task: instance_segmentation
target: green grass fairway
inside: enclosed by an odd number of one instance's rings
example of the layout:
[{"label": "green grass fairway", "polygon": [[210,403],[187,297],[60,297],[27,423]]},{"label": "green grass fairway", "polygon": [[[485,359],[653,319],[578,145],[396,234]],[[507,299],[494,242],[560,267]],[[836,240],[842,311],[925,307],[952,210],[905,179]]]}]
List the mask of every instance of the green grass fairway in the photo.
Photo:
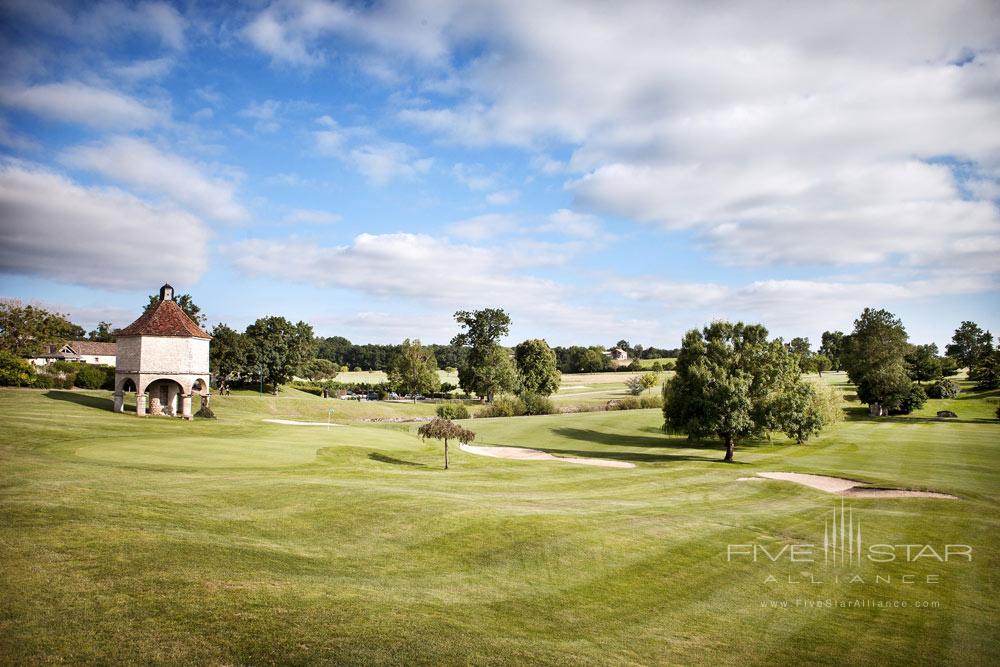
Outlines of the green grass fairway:
[{"label": "green grass fairway", "polygon": [[[444,471],[441,443],[417,438],[415,424],[368,424],[363,419],[427,415],[434,406],[330,401],[288,390],[276,398],[241,392],[212,400],[219,419],[187,421],[111,414],[108,392],[0,390],[0,655],[4,664],[86,664],[705,665],[846,664],[979,665],[995,663],[1000,647],[1000,423],[988,420],[1000,392],[966,393],[954,401],[931,401],[921,413],[903,418],[867,419],[855,403],[850,418],[802,447],[780,438],[739,447],[736,464],[722,464],[720,446],[663,435],[659,411],[604,412],[468,421],[478,444],[533,447],[561,456],[604,458],[636,463],[629,469],[486,458],[451,448],[452,470]],[[844,503],[862,527],[865,544],[970,544],[973,560],[838,563],[727,559],[727,545],[757,545],[774,554],[790,545],[819,544],[840,498],[787,482],[737,480],[765,470],[833,474],[882,486],[948,492],[961,499],[853,498]],[[264,418],[341,422],[339,427],[306,427],[264,423]],[[571,382],[615,391],[621,379],[600,383],[593,376]],[[825,373],[824,380],[849,392],[842,375]],[[938,409],[954,409],[959,421],[933,419]]]}]

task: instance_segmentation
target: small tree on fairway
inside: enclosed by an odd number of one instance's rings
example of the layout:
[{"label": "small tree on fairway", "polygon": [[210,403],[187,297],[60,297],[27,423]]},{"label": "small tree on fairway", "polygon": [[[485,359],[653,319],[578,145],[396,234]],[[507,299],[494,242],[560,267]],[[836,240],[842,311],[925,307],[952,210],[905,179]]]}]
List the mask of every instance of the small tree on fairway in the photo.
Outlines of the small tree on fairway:
[{"label": "small tree on fairway", "polygon": [[725,461],[732,462],[736,441],[780,426],[775,417],[773,402],[800,382],[797,362],[780,340],[768,341],[764,326],[739,323],[715,322],[701,331],[692,330],[685,335],[677,361],[676,374],[663,388],[665,429],[687,433],[691,437],[715,436],[723,440],[726,448]]},{"label": "small tree on fairway", "polygon": [[844,362],[850,380],[856,386],[859,400],[870,405],[877,405],[879,414],[888,414],[908,392],[911,382],[906,370],[904,358],[908,350],[906,330],[900,320],[888,311],[866,308],[856,321]]},{"label": "small tree on fairway", "polygon": [[632,376],[625,381],[626,387],[630,395],[639,396],[644,389],[642,380],[640,376]]},{"label": "small tree on fairway", "polygon": [[942,375],[942,367],[936,344],[932,344],[911,346],[905,357],[908,375],[911,379],[920,382],[932,380]]},{"label": "small tree on fairway", "polygon": [[826,355],[818,354],[812,358],[813,364],[820,377],[822,377],[823,372],[832,369],[832,362]]},{"label": "small tree on fairway", "polygon": [[440,387],[440,379],[437,373],[437,362],[433,351],[422,346],[419,340],[406,339],[402,344],[400,351],[394,359],[388,374],[389,383],[397,390],[405,394],[411,394],[415,403],[417,393],[429,393],[437,391]]},{"label": "small tree on fairway", "polygon": [[520,378],[521,388],[524,392],[546,396],[550,395],[558,390],[561,378],[555,354],[545,341],[541,339],[524,340],[515,347],[514,356]]},{"label": "small tree on fairway", "polygon": [[449,458],[448,441],[451,439],[456,439],[461,443],[469,443],[475,440],[475,433],[447,419],[436,417],[431,421],[424,424],[418,429],[418,434],[423,439],[432,438],[444,441],[444,453],[445,469],[449,469]]},{"label": "small tree on fairway", "polygon": [[990,353],[992,349],[992,336],[989,331],[985,331],[972,321],[963,321],[959,328],[955,330],[951,343],[946,346],[946,355],[957,360],[960,366],[972,369],[979,363],[981,359]]},{"label": "small tree on fairway", "polygon": [[311,326],[301,321],[294,325],[284,317],[272,316],[260,319],[248,326],[245,334],[248,344],[247,365],[250,371],[260,373],[262,378],[270,383],[274,394],[278,394],[278,385],[287,382],[295,370],[311,355],[313,347],[313,332]]},{"label": "small tree on fairway", "polygon": [[248,374],[247,363],[248,345],[246,336],[220,322],[211,331],[213,338],[210,347],[210,368],[220,390],[225,391],[229,388],[230,382],[235,378],[244,377]]},{"label": "small tree on fairway", "polygon": [[645,391],[652,388],[658,383],[658,378],[656,374],[652,372],[648,372],[640,376],[640,381],[642,386]]}]

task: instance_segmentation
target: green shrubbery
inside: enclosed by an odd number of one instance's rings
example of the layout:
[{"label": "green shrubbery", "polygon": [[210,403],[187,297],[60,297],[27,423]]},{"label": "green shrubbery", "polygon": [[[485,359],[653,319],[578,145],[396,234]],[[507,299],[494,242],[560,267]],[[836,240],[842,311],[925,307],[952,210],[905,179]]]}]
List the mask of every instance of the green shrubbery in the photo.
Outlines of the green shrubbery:
[{"label": "green shrubbery", "polygon": [[890,414],[909,414],[923,407],[928,399],[927,394],[921,385],[913,384],[909,388],[899,399],[896,407],[890,410]]},{"label": "green shrubbery", "polygon": [[628,396],[622,399],[614,400],[607,402],[607,410],[628,410],[641,409],[642,405],[640,399],[634,396]]},{"label": "green shrubbery", "polygon": [[468,419],[470,415],[468,408],[462,403],[456,401],[454,402],[448,402],[438,405],[436,409],[437,416],[442,418],[451,420],[462,419]]},{"label": "green shrubbery", "polygon": [[76,387],[87,389],[100,389],[105,383],[107,379],[107,373],[103,367],[87,365],[83,365],[76,373],[74,383]]},{"label": "green shrubbery", "polygon": [[949,399],[957,397],[960,392],[960,387],[955,381],[946,379],[939,379],[927,388],[926,393],[929,398],[940,399]]},{"label": "green shrubbery", "polygon": [[559,413],[553,401],[546,396],[528,392],[521,394],[521,400],[524,405],[526,415],[547,415]]},{"label": "green shrubbery", "polygon": [[493,402],[485,406],[476,413],[476,418],[505,417],[521,416],[526,414],[526,408],[524,402],[516,396],[504,394],[495,398]]},{"label": "green shrubbery", "polygon": [[216,417],[213,411],[207,405],[203,405],[194,415],[195,417],[209,419],[215,419]]},{"label": "green shrubbery", "polygon": [[0,385],[5,386],[30,386],[35,377],[35,372],[33,368],[27,361],[12,353],[4,350],[0,350]]},{"label": "green shrubbery", "polygon": [[663,401],[662,396],[658,395],[654,396],[646,396],[640,397],[640,408],[645,409],[649,409],[653,408],[658,409],[662,409],[663,405]]}]

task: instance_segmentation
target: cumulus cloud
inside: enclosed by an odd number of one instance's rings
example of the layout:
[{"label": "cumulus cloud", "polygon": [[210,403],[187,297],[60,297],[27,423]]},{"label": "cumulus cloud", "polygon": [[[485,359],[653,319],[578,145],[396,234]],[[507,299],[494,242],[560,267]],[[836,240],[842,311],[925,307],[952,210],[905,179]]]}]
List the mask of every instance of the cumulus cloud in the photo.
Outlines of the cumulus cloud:
[{"label": "cumulus cloud", "polygon": [[294,209],[284,218],[283,223],[291,225],[328,225],[337,223],[344,219],[340,215],[324,211],[305,209]]},{"label": "cumulus cloud", "polygon": [[0,271],[11,274],[33,275],[52,280],[112,289],[135,289],[136,285],[158,284],[164,275],[177,275],[180,271],[196,280],[207,268],[206,246],[209,235],[207,228],[197,217],[169,206],[149,203],[120,190],[82,186],[55,172],[8,161],[0,166],[0,217],[5,222],[0,227]]},{"label": "cumulus cloud", "polygon": [[520,197],[520,192],[516,190],[508,190],[504,191],[497,191],[489,194],[486,198],[487,203],[494,206],[504,206],[509,205],[517,201]]},{"label": "cumulus cloud", "polygon": [[433,164],[433,159],[420,157],[413,147],[405,143],[388,141],[379,137],[367,127],[343,127],[332,117],[325,115],[315,120],[323,129],[312,131],[314,150],[321,155],[338,158],[358,171],[372,184],[382,186],[395,179],[410,180],[428,172]]},{"label": "cumulus cloud", "polygon": [[135,34],[153,36],[165,47],[177,50],[184,49],[187,22],[173,6],[166,2],[152,1],[129,3],[113,0],[85,4],[77,8],[71,7],[65,3],[48,0],[7,0],[4,4],[4,10],[41,29],[68,37],[77,41],[90,43],[116,41]]},{"label": "cumulus cloud", "polygon": [[492,213],[477,216],[453,223],[448,226],[447,230],[451,235],[468,240],[481,241],[500,235],[520,231],[520,225],[518,219],[514,216]]},{"label": "cumulus cloud", "polygon": [[77,146],[66,151],[60,156],[64,163],[75,167],[95,171],[111,179],[170,197],[175,201],[215,219],[232,222],[247,219],[247,211],[234,200],[236,187],[232,182],[206,174],[205,169],[175,154],[164,152],[147,142],[131,137],[117,136],[101,144]]},{"label": "cumulus cloud", "polygon": [[592,215],[575,212],[568,209],[560,209],[549,215],[547,221],[539,227],[539,231],[555,233],[586,238],[594,238],[600,231],[600,225],[597,219]]},{"label": "cumulus cloud", "polygon": [[[512,264],[506,251],[456,243],[422,234],[397,233],[393,234],[359,234],[349,245],[326,247],[308,239],[292,238],[276,240],[252,239],[229,245],[224,251],[236,267],[248,274],[307,283],[323,287],[338,287],[354,289],[371,295],[401,297],[430,302],[464,300],[474,303],[515,299],[557,297],[561,289],[550,281],[511,273]],[[520,265],[544,262],[546,258],[538,253],[521,256]]]},{"label": "cumulus cloud", "polygon": [[6,106],[25,110],[48,118],[97,128],[116,129],[131,129],[148,128],[166,121],[167,115],[160,110],[148,106],[130,96],[115,90],[71,81],[60,83],[41,84],[33,86],[11,86],[0,88],[0,102]]}]

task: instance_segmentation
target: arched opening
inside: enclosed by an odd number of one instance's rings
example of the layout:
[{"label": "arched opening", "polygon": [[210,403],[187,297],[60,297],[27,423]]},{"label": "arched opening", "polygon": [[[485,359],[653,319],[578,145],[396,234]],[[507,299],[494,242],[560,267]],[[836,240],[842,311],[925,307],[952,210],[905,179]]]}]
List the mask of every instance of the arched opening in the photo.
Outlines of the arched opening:
[{"label": "arched opening", "polygon": [[199,378],[193,383],[192,388],[192,393],[200,393],[205,390],[206,386],[202,379]]},{"label": "arched opening", "polygon": [[149,402],[147,413],[151,415],[180,416],[180,403],[183,392],[182,386],[176,381],[168,379],[158,379],[148,384],[146,390],[149,396]]},{"label": "arched opening", "polygon": [[120,388],[120,392],[125,393],[131,393],[137,390],[135,382],[130,378],[126,378],[122,383]]}]

